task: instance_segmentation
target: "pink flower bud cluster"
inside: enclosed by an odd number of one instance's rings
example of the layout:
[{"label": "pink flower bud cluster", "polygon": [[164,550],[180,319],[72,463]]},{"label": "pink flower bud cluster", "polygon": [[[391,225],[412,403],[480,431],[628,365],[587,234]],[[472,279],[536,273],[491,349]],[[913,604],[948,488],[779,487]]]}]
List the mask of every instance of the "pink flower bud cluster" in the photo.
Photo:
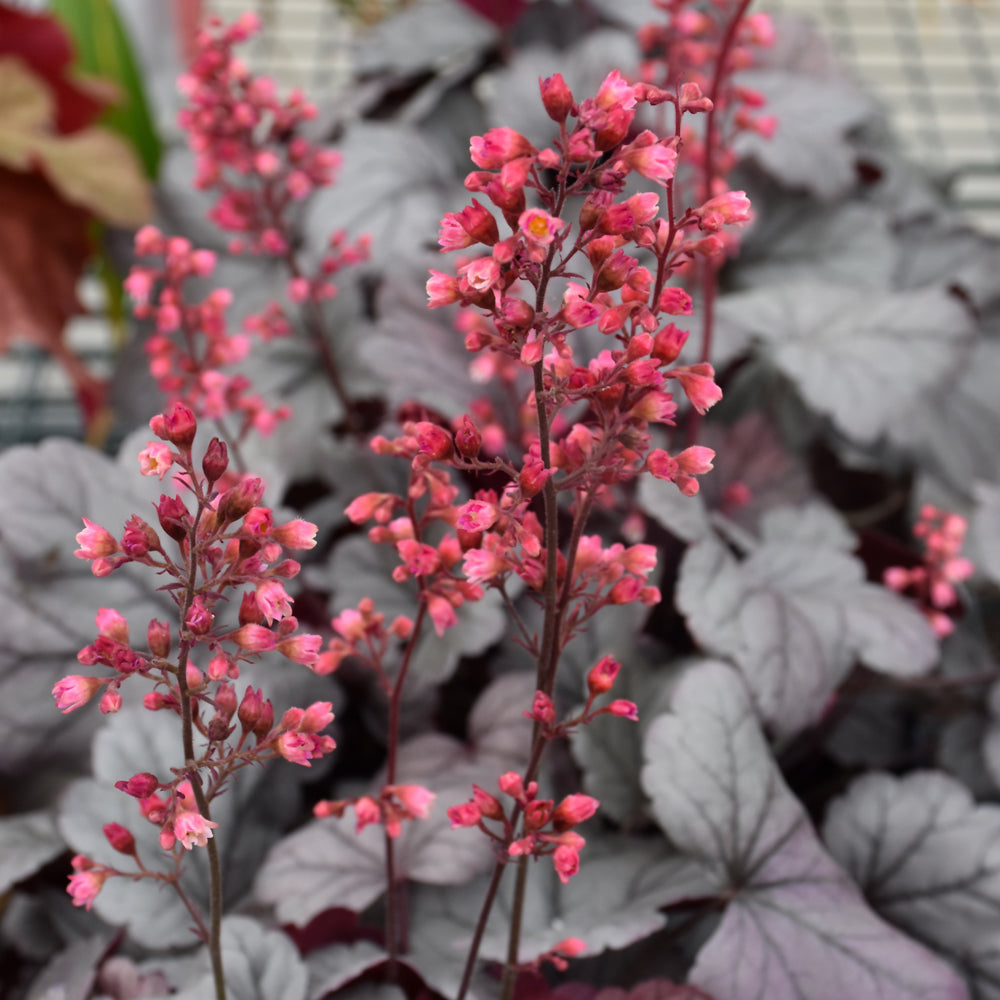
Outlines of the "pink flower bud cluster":
[{"label": "pink flower bud cluster", "polygon": [[[58,708],[67,713],[83,705],[101,691],[101,712],[116,712],[122,705],[120,689],[128,678],[141,675],[155,685],[142,699],[146,710],[173,712],[205,741],[202,757],[166,781],[144,772],[116,786],[137,800],[142,816],[159,827],[160,846],[169,853],[206,845],[217,825],[206,813],[208,802],[221,791],[230,775],[248,764],[278,758],[304,766],[334,750],[334,739],[320,733],[334,719],[328,701],[286,711],[276,726],[272,703],[249,686],[239,698],[235,685],[242,663],[274,649],[292,661],[312,666],[323,645],[320,636],[300,634],[284,582],[299,573],[299,563],[284,556],[284,550],[313,548],[316,526],[298,519],[276,524],[272,510],[262,505],[262,480],[246,475],[227,485],[228,456],[225,444],[214,438],[197,465],[192,451],[198,423],[192,410],[177,402],[149,422],[160,442],[151,442],[139,457],[144,474],[162,476],[170,470],[185,495],[162,496],[155,507],[159,530],[137,516],[130,517],[120,539],[85,518],[76,556],[90,560],[94,574],[102,577],[128,562],[150,567],[170,581],[163,588],[177,605],[177,625],[149,620],[143,646],[134,642],[126,616],[111,608],[101,608],[96,617],[98,636],[77,655],[85,667],[102,666],[109,676],[71,675],[52,688]],[[71,876],[70,891],[77,905],[90,905],[107,876],[123,873],[88,863]],[[238,628],[218,624],[218,606],[236,590],[242,591]],[[126,829],[113,824],[107,838],[120,853],[134,854],[134,841]],[[198,801],[204,779],[193,771],[211,774]]]},{"label": "pink flower bud cluster", "polygon": [[913,535],[924,543],[923,564],[908,568],[896,566],[884,570],[883,581],[890,589],[913,597],[938,636],[942,638],[951,634],[955,626],[953,617],[960,604],[956,586],[970,577],[976,569],[970,559],[960,556],[967,528],[966,518],[926,504],[920,511],[920,517],[913,529]]},{"label": "pink flower bud cluster", "polygon": [[597,699],[611,690],[621,666],[612,656],[604,656],[589,672],[587,677],[588,697],[583,709],[576,716],[559,722],[551,696],[542,691],[536,691],[531,710],[522,714],[537,723],[542,734],[546,739],[565,738],[581,725],[585,725],[602,715],[610,715],[624,718],[630,721],[638,721],[638,709],[634,702],[624,699],[615,699],[607,705],[595,710],[593,706]]},{"label": "pink flower bud cluster", "polygon": [[[500,792],[514,801],[506,810],[501,801],[478,786],[473,785],[473,797],[469,802],[450,807],[447,812],[453,828],[476,827],[486,834],[508,858],[551,856],[556,874],[564,884],[579,871],[579,852],[585,845],[585,839],[572,828],[593,816],[599,807],[598,800],[583,794],[573,794],[565,797],[557,807],[553,800],[537,799],[538,785],[535,781],[526,782],[517,772],[507,772],[498,779]],[[500,832],[488,826],[487,822],[500,823]],[[523,820],[518,838],[518,818]]]},{"label": "pink flower bud cluster", "polygon": [[[724,179],[736,164],[733,141],[740,132],[755,132],[770,138],[777,125],[776,118],[759,113],[765,101],[759,92],[733,82],[733,73],[753,67],[755,50],[774,45],[774,30],[769,15],[761,12],[750,14],[744,8],[734,13],[732,4],[703,4],[688,0],[659,0],[656,4],[666,15],[666,23],[650,23],[641,28],[637,38],[645,58],[641,70],[643,77],[678,108],[678,112],[723,114],[727,130],[719,146],[711,151],[711,178],[708,185],[709,196],[724,194]],[[691,165],[704,166],[706,155],[705,139],[691,128],[683,131],[685,160]]]},{"label": "pink flower bud cluster", "polygon": [[356,834],[370,824],[382,824],[389,837],[396,838],[402,833],[402,822],[427,818],[436,794],[418,784],[390,784],[383,786],[377,796],[365,796],[339,800],[324,800],[314,805],[314,815],[319,818],[333,816],[341,818],[349,807],[353,807],[356,819]]},{"label": "pink flower bud cluster", "polygon": [[251,382],[242,374],[225,374],[222,369],[240,363],[250,352],[252,335],[266,340],[289,333],[291,329],[279,306],[273,302],[263,313],[246,321],[243,333],[229,333],[225,314],[233,298],[229,289],[214,289],[200,303],[187,302],[185,286],[188,279],[209,277],[214,271],[217,257],[211,251],[194,249],[186,238],[165,236],[153,226],[146,226],[136,234],[135,245],[137,256],[155,261],[134,267],[124,284],[135,303],[135,316],[155,321],[156,331],[145,343],[151,371],[164,395],[183,402],[202,418],[219,420],[236,413],[240,421],[238,436],[241,440],[251,428],[266,435],[291,414],[288,406],[268,407],[259,395],[251,392]]},{"label": "pink flower bud cluster", "polygon": [[[661,140],[648,130],[628,139],[638,106],[666,99],[648,84],[629,85],[616,70],[607,77],[595,96],[578,104],[559,75],[541,82],[542,103],[561,129],[551,148],[539,150],[511,128],[498,128],[471,140],[472,159],[481,169],[467,176],[465,187],[490,199],[494,211],[476,201],[441,220],[441,249],[480,253],[460,260],[454,274],[433,270],[427,286],[431,308],[456,303],[477,311],[481,321],[462,320],[468,350],[489,350],[525,367],[541,366],[541,388],[554,407],[549,466],[532,475],[541,458],[537,442],[522,457],[522,484],[541,488],[542,477],[556,474],[557,489],[592,490],[630,479],[644,471],[676,481],[686,494],[697,492],[697,476],[711,469],[712,452],[703,448],[675,455],[651,447],[651,426],[672,425],[678,408],[667,386],[675,382],[700,414],[722,398],[710,364],[676,365],[689,334],[661,318],[692,313],[690,295],[665,281],[696,257],[717,257],[726,247],[718,231],[750,220],[749,202],[743,192],[722,192],[674,219],[659,218],[660,196],[652,190],[623,197],[624,182],[633,173],[667,189],[670,206],[678,154],[678,135]],[[587,361],[574,358],[573,331],[592,326],[617,343]],[[572,408],[589,415],[559,428],[555,413]],[[503,239],[495,212],[499,213],[512,233]],[[657,264],[652,269],[640,261],[651,253]]]},{"label": "pink flower bud cluster", "polygon": [[[188,73],[179,79],[179,87],[189,105],[180,112],[179,121],[197,158],[195,186],[220,193],[209,216],[222,230],[241,234],[230,243],[230,251],[264,254],[290,260],[292,252],[291,213],[317,189],[331,185],[342,160],[336,151],[316,145],[302,134],[303,126],[316,117],[316,109],[297,88],[281,99],[273,79],[252,74],[233,49],[260,31],[260,22],[250,13],[228,27],[213,18],[196,39],[197,53]],[[368,240],[349,245],[344,233],[336,233],[312,279],[294,273],[288,293],[293,302],[320,301],[337,293],[330,279],[341,269],[367,258]]]}]

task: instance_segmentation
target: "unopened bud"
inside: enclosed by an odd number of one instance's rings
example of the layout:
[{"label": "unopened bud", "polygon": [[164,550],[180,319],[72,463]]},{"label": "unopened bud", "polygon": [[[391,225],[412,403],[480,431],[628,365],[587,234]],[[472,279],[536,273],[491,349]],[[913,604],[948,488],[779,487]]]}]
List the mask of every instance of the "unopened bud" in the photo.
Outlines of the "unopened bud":
[{"label": "unopened bud", "polygon": [[540,81],[540,89],[542,101],[546,111],[550,118],[557,123],[564,123],[571,111],[574,103],[572,92],[561,75],[557,73]]},{"label": "unopened bud", "polygon": [[226,443],[215,436],[209,444],[202,461],[203,472],[210,484],[221,478],[228,468],[228,449]]},{"label": "unopened bud", "polygon": [[117,823],[112,822],[103,826],[103,833],[113,849],[125,855],[134,856],[136,852],[135,841],[133,836],[128,829]]}]

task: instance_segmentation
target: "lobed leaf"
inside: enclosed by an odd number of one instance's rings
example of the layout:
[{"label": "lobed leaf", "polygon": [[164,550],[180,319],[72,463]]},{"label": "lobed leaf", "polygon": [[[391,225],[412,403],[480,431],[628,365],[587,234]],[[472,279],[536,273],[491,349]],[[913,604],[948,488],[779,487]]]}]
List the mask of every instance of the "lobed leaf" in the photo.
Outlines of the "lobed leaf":
[{"label": "lobed leaf", "polygon": [[857,881],[871,904],[882,916],[948,956],[968,976],[976,997],[1000,998],[1000,971],[995,944],[1000,934],[1000,806],[976,804],[965,786],[941,772],[919,771],[900,777],[884,773],[867,773],[853,782],[845,795],[833,802],[828,810],[822,833],[831,853]]},{"label": "lobed leaf", "polygon": [[761,521],[761,543],[741,562],[717,535],[707,535],[690,547],[682,560],[676,601],[696,640],[711,654],[730,659],[740,667],[763,719],[778,733],[786,736],[814,722],[857,658],[875,669],[897,676],[915,676],[929,671],[937,660],[937,643],[926,621],[908,602],[882,587],[865,581],[862,564],[847,552],[852,538],[837,515],[816,504],[800,508],[780,508],[769,512]]},{"label": "lobed leaf", "polygon": [[794,383],[806,403],[830,418],[840,430],[860,443],[873,443],[901,413],[916,405],[944,374],[956,369],[974,332],[969,314],[959,299],[940,288],[925,288],[903,292],[859,291],[854,286],[807,280],[727,295],[720,300],[720,319],[754,335],[766,359]]},{"label": "lobed leaf", "polygon": [[671,713],[657,719],[648,733],[643,781],[661,827],[684,852],[708,865],[714,876],[715,890],[729,901],[721,921],[699,952],[688,980],[720,1000],[837,1000],[859,996],[892,1000],[962,1000],[969,995],[959,978],[940,960],[878,918],[867,907],[855,886],[823,849],[803,809],[785,785],[762,737],[748,692],[736,673],[722,663],[704,663],[693,669],[679,684]]}]

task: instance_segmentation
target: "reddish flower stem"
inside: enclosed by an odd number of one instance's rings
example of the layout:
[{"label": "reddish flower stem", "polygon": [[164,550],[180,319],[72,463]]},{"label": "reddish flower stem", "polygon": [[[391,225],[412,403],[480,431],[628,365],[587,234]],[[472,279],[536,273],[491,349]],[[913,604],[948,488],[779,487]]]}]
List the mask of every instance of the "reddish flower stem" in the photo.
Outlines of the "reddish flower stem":
[{"label": "reddish flower stem", "polygon": [[[209,863],[209,885],[210,899],[208,947],[212,968],[216,1000],[226,1000],[226,990],[221,948],[221,930],[223,899],[221,868],[216,839],[209,838],[206,845]],[[201,783],[194,751],[191,701],[187,683],[186,670],[192,642],[186,637],[181,639],[178,652],[177,680],[181,711],[184,757],[199,812],[206,821],[211,821],[210,806]],[[198,554],[197,549],[198,526],[207,503],[198,486],[197,474],[191,469],[190,480],[196,487],[197,508],[188,533],[186,559],[187,576],[180,612],[180,622],[183,627],[197,591]]]}]

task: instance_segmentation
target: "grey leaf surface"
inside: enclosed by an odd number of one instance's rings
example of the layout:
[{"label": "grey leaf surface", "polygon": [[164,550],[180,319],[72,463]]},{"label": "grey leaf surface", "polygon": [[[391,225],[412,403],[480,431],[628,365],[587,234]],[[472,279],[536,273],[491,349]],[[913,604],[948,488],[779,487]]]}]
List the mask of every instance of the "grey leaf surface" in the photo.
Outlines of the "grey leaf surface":
[{"label": "grey leaf surface", "polygon": [[926,470],[942,478],[950,489],[968,498],[975,494],[977,481],[1000,479],[1000,409],[997,405],[996,387],[1000,378],[1000,342],[981,339],[965,352],[962,365],[936,381],[930,389],[897,413],[886,427],[889,439],[904,450]]},{"label": "grey leaf surface", "polygon": [[49,811],[37,811],[11,816],[0,817],[0,894],[4,894],[15,884],[33,874],[63,851],[66,846],[57,832],[53,816]]},{"label": "grey leaf surface", "polygon": [[382,948],[365,939],[351,944],[336,944],[311,951],[305,959],[309,975],[309,998],[317,1000],[342,987],[386,959],[388,955]]},{"label": "grey leaf surface", "polygon": [[917,403],[923,393],[959,365],[974,332],[970,315],[958,299],[938,287],[901,292],[859,292],[853,286],[807,281],[727,295],[720,300],[720,318],[753,334],[770,362],[792,380],[807,403],[830,418],[842,432],[862,443],[874,442],[900,413]]},{"label": "grey leaf surface", "polygon": [[100,715],[85,708],[65,716],[57,710],[50,689],[64,676],[81,672],[75,654],[96,636],[94,617],[99,607],[112,607],[143,627],[150,617],[163,618],[172,604],[156,591],[161,579],[140,568],[124,567],[102,580],[91,575],[89,563],[73,556],[76,534],[83,529],[82,515],[119,534],[128,516],[152,512],[130,483],[139,476],[120,469],[102,453],[72,441],[51,439],[40,445],[12,447],[0,455],[0,597],[6,614],[0,644],[0,729],[5,734],[0,759],[0,773],[16,774],[53,763],[70,770],[84,757]]},{"label": "grey leaf surface", "polygon": [[709,512],[718,512],[737,525],[754,531],[763,512],[775,506],[806,502],[812,492],[807,474],[800,460],[782,445],[776,432],[761,414],[750,413],[728,429],[707,423],[699,441],[716,452],[712,474],[705,477],[699,493],[693,497],[684,497],[673,483],[647,476],[640,478],[637,499],[644,510],[672,533],[685,541],[693,541],[711,531]]},{"label": "grey leaf surface", "polygon": [[819,206],[809,199],[793,197],[783,191],[781,197],[767,203],[764,216],[755,225],[736,263],[734,278],[741,288],[775,287],[788,282],[816,279],[867,289],[884,289],[890,287],[900,247],[892,232],[888,212],[874,206],[851,201],[830,206]]},{"label": "grey leaf surface", "polygon": [[926,621],[909,603],[882,587],[865,581],[863,567],[848,551],[850,536],[837,516],[818,504],[799,508],[778,508],[767,513],[761,521],[761,544],[741,562],[717,535],[707,535],[689,548],[682,561],[676,601],[693,634],[708,653],[730,659],[740,667],[763,718],[782,736],[793,733],[818,719],[828,699],[858,657],[873,669],[900,676],[916,676],[929,670],[937,660],[937,643]]},{"label": "grey leaf surface", "polygon": [[[579,937],[587,943],[587,955],[624,947],[651,934],[667,922],[658,909],[674,901],[702,896],[712,888],[702,864],[667,853],[662,845],[635,838],[594,836],[586,829],[587,844],[581,855],[581,872],[561,887],[550,862],[544,858],[533,866],[528,880],[520,952],[521,961],[529,961],[567,937]],[[410,960],[433,987],[449,996],[454,993],[461,977],[467,947],[482,901],[485,883],[481,878],[469,885],[443,889],[420,888],[414,895]],[[503,879],[481,947],[481,957],[503,962],[506,952],[514,883],[513,871],[507,871]]]},{"label": "grey leaf surface", "polygon": [[713,869],[717,891],[730,899],[721,921],[699,952],[688,980],[721,1000],[834,1000],[859,996],[890,1000],[963,1000],[969,995],[959,978],[940,960],[878,918],[867,907],[855,886],[823,849],[803,809],[785,785],[762,736],[749,695],[738,675],[722,663],[703,663],[679,683],[671,713],[659,717],[648,732],[643,780],[659,823],[675,844]]},{"label": "grey leaf surface", "polygon": [[922,771],[899,777],[884,773],[869,773],[854,781],[846,793],[829,807],[823,831],[830,852],[856,880],[874,908],[887,919],[950,957],[968,976],[978,998],[1000,997],[1000,977],[996,961],[996,942],[1000,933],[1000,806],[976,804],[963,784],[940,772]]},{"label": "grey leaf surface", "polygon": [[766,138],[754,132],[743,132],[733,145],[737,153],[754,160],[770,175],[789,188],[807,191],[821,200],[830,201],[850,190],[856,180],[854,164],[855,155],[846,134],[872,115],[872,103],[854,86],[843,79],[830,77],[822,79],[780,69],[758,69],[740,73],[737,78],[741,84],[761,92],[766,99],[765,114],[776,116],[778,124],[773,136]]},{"label": "grey leaf surface", "polygon": [[354,236],[366,234],[372,237],[371,262],[377,268],[401,270],[415,276],[424,275],[426,266],[433,266],[438,225],[445,212],[459,209],[465,194],[453,178],[450,164],[440,151],[431,146],[417,129],[397,123],[358,122],[348,130],[339,149],[344,161],[335,186],[320,190],[311,202],[304,228],[309,252],[318,258],[334,230],[343,229]]},{"label": "grey leaf surface", "polygon": [[[240,916],[225,917],[222,926],[222,957],[228,1000],[308,1000],[308,971],[293,942],[280,931],[267,928],[255,920]],[[216,995],[211,972],[207,972],[196,982],[174,995],[179,1000],[214,1000]]]}]

